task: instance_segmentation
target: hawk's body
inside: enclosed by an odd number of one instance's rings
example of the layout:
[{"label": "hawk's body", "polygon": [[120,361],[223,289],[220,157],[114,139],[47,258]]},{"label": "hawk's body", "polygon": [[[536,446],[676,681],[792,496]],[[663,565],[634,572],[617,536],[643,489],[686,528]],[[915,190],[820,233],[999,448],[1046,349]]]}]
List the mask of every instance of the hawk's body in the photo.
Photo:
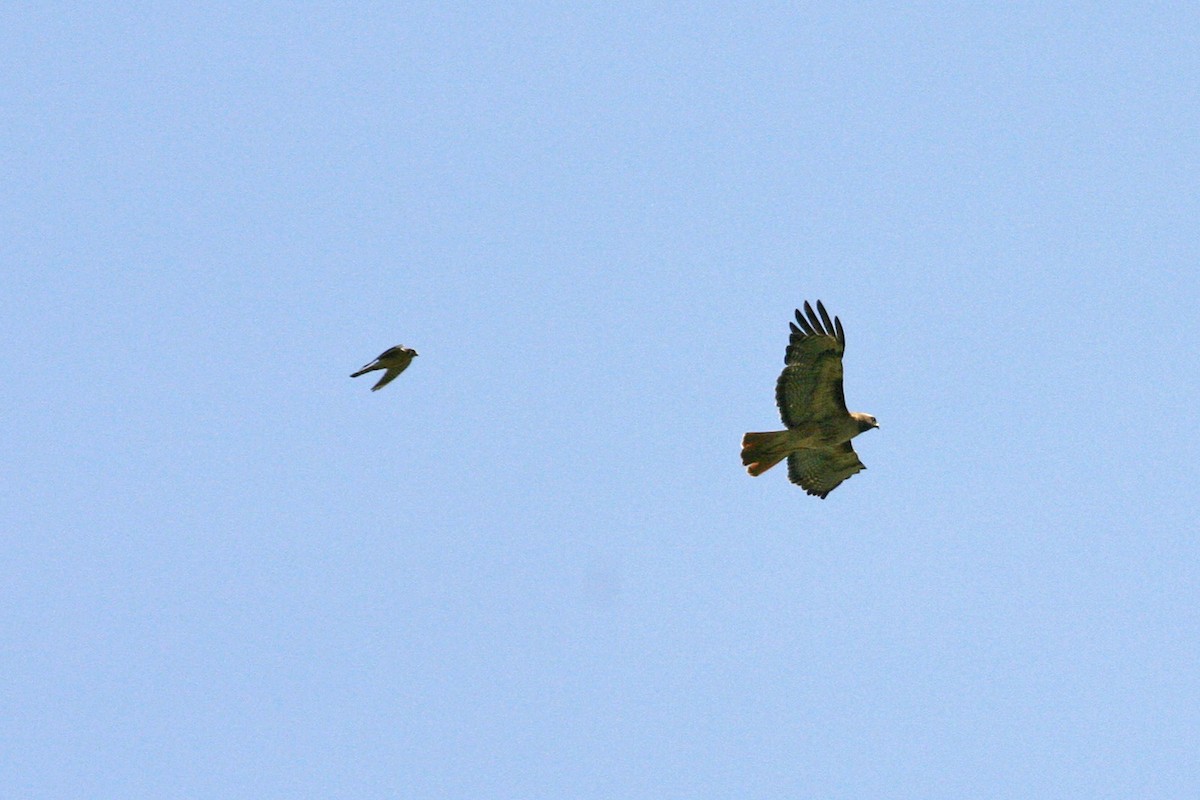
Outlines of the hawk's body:
[{"label": "hawk's body", "polygon": [[377,391],[390,382],[408,367],[414,357],[418,355],[417,351],[398,345],[388,349],[381,354],[372,362],[350,376],[354,378],[371,371],[380,370],[386,370],[384,374],[376,384],[372,387],[372,391]]},{"label": "hawk's body", "polygon": [[757,476],[787,457],[789,479],[811,494],[822,498],[848,478],[865,468],[850,444],[852,437],[879,425],[869,414],[849,412],[844,401],[842,359],[846,338],[839,318],[831,319],[822,303],[817,301],[817,314],[806,301],[804,315],[797,309],[785,358],[786,365],[777,382],[776,399],[786,431],[747,433],[743,440],[742,459],[750,474]]}]

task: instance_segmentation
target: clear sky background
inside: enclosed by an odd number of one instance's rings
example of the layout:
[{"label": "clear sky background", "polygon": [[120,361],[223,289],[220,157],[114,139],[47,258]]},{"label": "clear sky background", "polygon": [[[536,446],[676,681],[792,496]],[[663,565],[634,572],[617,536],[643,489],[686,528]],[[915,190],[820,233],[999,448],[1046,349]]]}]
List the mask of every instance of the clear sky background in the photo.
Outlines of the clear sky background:
[{"label": "clear sky background", "polygon": [[[688,4],[681,3],[342,4],[8,4],[0,15],[0,271],[4,430],[0,498],[0,795],[7,798],[1193,798],[1200,795],[1200,492],[1196,485],[1200,264],[1200,11],[1188,4]],[[738,460],[742,432],[779,428],[773,395],[794,307],[819,297],[846,325],[846,399],[882,423],[855,443],[867,468],[822,501],[789,484],[782,467],[750,479]],[[348,374],[397,342],[422,355],[379,394]]]}]

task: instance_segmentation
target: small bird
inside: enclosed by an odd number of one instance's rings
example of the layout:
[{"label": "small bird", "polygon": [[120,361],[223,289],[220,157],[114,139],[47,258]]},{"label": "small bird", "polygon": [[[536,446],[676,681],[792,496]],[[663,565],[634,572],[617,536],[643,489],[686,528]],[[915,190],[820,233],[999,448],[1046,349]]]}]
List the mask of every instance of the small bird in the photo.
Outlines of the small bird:
[{"label": "small bird", "polygon": [[397,345],[386,350],[373,361],[354,373],[350,377],[354,378],[371,371],[380,370],[387,370],[381,379],[372,387],[372,391],[377,391],[389,383],[408,367],[414,357],[418,355],[416,351],[401,345]]}]

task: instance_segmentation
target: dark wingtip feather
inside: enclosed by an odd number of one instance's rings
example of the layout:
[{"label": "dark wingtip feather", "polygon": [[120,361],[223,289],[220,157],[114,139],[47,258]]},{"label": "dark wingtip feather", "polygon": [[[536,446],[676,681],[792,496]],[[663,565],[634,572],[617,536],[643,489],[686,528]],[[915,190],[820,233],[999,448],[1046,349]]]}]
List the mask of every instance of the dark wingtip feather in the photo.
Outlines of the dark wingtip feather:
[{"label": "dark wingtip feather", "polygon": [[810,323],[815,331],[821,334],[825,334],[821,321],[807,300],[804,305],[805,311]]},{"label": "dark wingtip feather", "polygon": [[804,332],[810,335],[814,335],[815,333],[810,324],[804,317],[799,309],[796,309],[795,314],[797,323]]},{"label": "dark wingtip feather", "polygon": [[839,343],[844,349],[845,345],[845,336],[843,328],[839,318],[835,316],[834,320],[836,331],[836,335]]},{"label": "dark wingtip feather", "polygon": [[833,335],[835,331],[835,328],[826,309],[821,301],[817,301],[817,308],[820,314],[824,324],[825,332],[829,335]]}]

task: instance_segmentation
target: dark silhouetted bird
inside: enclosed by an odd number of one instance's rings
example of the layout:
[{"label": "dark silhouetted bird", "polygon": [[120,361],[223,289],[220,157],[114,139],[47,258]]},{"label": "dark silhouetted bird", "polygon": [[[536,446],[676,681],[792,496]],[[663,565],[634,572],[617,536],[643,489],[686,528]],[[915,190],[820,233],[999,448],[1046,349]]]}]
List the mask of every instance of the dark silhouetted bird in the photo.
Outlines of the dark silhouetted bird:
[{"label": "dark silhouetted bird", "polygon": [[408,367],[412,361],[418,354],[415,350],[398,345],[386,350],[373,361],[354,373],[350,377],[354,378],[369,372],[377,370],[387,370],[380,380],[372,387],[372,391],[377,391],[389,383]]}]

